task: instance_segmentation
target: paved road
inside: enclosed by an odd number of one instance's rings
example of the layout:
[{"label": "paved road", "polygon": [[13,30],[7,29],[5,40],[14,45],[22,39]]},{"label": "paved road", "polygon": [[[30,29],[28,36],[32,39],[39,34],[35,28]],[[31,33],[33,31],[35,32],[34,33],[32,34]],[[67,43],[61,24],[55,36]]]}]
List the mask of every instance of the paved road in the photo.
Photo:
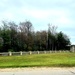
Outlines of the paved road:
[{"label": "paved road", "polygon": [[49,69],[37,70],[33,69],[35,70],[29,70],[21,71],[9,72],[0,72],[0,75],[75,75],[75,69]]}]

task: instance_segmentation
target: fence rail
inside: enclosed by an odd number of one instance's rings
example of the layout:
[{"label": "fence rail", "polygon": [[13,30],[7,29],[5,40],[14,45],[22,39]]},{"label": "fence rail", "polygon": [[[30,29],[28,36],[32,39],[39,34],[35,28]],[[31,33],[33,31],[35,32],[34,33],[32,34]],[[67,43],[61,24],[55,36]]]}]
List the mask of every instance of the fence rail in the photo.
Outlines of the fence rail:
[{"label": "fence rail", "polygon": [[25,55],[30,54],[28,55],[35,54],[45,54],[56,53],[60,53],[65,52],[63,53],[67,52],[71,52],[67,50],[66,51],[62,50],[64,51],[59,50],[61,51],[35,51],[23,52],[22,51],[18,52],[4,52],[0,53],[0,56],[14,56],[21,55]]}]

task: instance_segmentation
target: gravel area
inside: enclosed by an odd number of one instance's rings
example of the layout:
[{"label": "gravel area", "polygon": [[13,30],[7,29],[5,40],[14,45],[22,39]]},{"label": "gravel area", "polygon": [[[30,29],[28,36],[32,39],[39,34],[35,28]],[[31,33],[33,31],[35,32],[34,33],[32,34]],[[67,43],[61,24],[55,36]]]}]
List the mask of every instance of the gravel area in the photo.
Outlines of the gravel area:
[{"label": "gravel area", "polygon": [[46,71],[55,70],[71,70],[69,71],[74,70],[75,70],[75,67],[72,67],[68,68],[70,67],[66,68],[56,67],[39,67],[41,68],[35,67],[29,67],[31,68],[27,67],[29,68],[0,68],[0,72],[17,72],[21,71],[19,72],[32,71],[44,71],[48,70]]}]

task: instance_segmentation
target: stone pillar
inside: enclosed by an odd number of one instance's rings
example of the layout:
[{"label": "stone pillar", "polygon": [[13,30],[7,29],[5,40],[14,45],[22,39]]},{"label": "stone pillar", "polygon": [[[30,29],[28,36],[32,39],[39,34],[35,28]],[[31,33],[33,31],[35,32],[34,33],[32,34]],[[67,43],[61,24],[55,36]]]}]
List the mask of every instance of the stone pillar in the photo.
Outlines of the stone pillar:
[{"label": "stone pillar", "polygon": [[56,54],[56,49],[55,52]]},{"label": "stone pillar", "polygon": [[39,54],[39,51],[36,52]]},{"label": "stone pillar", "polygon": [[59,52],[61,53],[61,49]]},{"label": "stone pillar", "polygon": [[12,52],[9,52],[9,56],[12,56]]},{"label": "stone pillar", "polygon": [[46,54],[46,51],[43,52]]},{"label": "stone pillar", "polygon": [[71,45],[70,51],[73,52],[75,52],[75,45]]},{"label": "stone pillar", "polygon": [[30,56],[32,53],[30,50],[29,52]]},{"label": "stone pillar", "polygon": [[51,53],[52,53],[51,49],[50,52]]},{"label": "stone pillar", "polygon": [[22,55],[22,51],[20,51],[20,55]]}]

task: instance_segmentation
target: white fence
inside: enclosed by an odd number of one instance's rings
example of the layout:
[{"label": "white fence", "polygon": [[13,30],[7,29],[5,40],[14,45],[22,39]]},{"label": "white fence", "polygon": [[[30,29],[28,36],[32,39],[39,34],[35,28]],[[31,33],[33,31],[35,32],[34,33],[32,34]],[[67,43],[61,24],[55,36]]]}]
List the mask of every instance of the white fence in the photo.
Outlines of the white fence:
[{"label": "white fence", "polygon": [[58,53],[65,52],[63,53],[67,52],[71,52],[67,50],[65,51],[60,51],[62,50],[58,51],[35,51],[23,52],[22,51],[18,52],[4,52],[0,53],[0,56],[10,56],[21,55],[25,55],[30,54],[28,55],[35,54],[47,54],[54,53]]}]

